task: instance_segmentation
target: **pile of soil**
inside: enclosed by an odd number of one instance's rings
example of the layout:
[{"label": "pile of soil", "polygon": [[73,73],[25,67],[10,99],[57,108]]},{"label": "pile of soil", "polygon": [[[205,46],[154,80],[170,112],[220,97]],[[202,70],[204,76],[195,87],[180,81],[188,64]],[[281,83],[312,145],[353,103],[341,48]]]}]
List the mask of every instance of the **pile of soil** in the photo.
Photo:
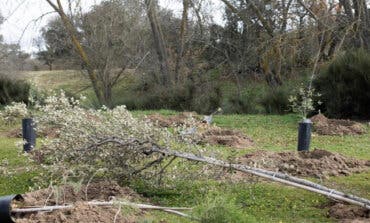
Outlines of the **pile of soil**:
[{"label": "pile of soil", "polygon": [[193,118],[200,123],[201,123],[201,119],[199,119],[197,113],[193,112],[183,112],[177,115],[167,116],[165,116],[158,114],[147,115],[146,119],[152,122],[156,125],[160,127],[174,127],[184,125],[186,125],[188,119]]},{"label": "pile of soil", "polygon": [[293,151],[285,152],[258,151],[246,155],[238,160],[240,163],[251,166],[268,169],[274,171],[284,172],[296,176],[302,176],[319,177],[317,178],[332,176],[348,175],[352,173],[356,173],[368,170],[370,167],[370,161],[360,160],[349,158],[339,154],[320,149],[316,149],[309,152],[304,151],[300,152]]},{"label": "pile of soil", "polygon": [[5,136],[6,134],[6,137],[13,138],[22,138],[22,129],[20,128],[15,128],[17,129],[12,129],[7,132],[6,132]]},{"label": "pile of soil", "polygon": [[[100,182],[98,183],[91,183],[90,185],[79,188],[68,186],[38,190],[24,195],[25,200],[24,205],[25,207],[30,206],[59,205],[74,204],[73,209],[63,210],[59,210],[51,212],[43,212],[28,214],[20,216],[16,216],[16,223],[41,223],[45,222],[68,223],[87,223],[85,222],[94,223],[112,223],[116,217],[116,222],[123,223],[135,222],[135,216],[123,216],[117,207],[100,207],[88,205],[83,201],[109,201],[114,197],[117,199],[131,200],[140,196],[128,188],[120,187],[116,182]],[[144,212],[140,211],[140,213],[136,213],[137,216]]]},{"label": "pile of soil", "polygon": [[207,143],[211,145],[220,145],[227,146],[240,149],[247,148],[253,146],[253,140],[252,140],[240,131],[225,129],[214,127],[205,131],[202,135],[202,143]]},{"label": "pile of soil", "polygon": [[[37,137],[41,137],[56,138],[59,136],[59,129],[54,127],[55,128],[51,127],[45,129],[41,131],[38,131],[37,133]],[[6,133],[6,137],[13,138],[22,138],[22,129],[20,128],[16,128],[11,130]]]},{"label": "pile of soil", "polygon": [[[198,143],[201,144],[205,144],[227,146],[236,148],[241,149],[247,148],[253,146],[253,141],[247,136],[240,131],[221,128],[206,123],[194,112],[184,112],[178,115],[170,116],[164,116],[159,114],[155,114],[147,116],[148,120],[161,127],[168,127],[185,126],[195,128],[196,130],[195,135],[196,133],[200,140]],[[190,121],[190,119],[194,119]]]},{"label": "pile of soil", "polygon": [[347,120],[333,119],[329,119],[322,114],[319,114],[312,117],[311,119],[312,123],[313,121],[314,131],[321,135],[358,135],[366,133],[366,131],[362,124],[354,121]]},{"label": "pile of soil", "polygon": [[342,203],[334,203],[330,208],[328,212],[328,217],[336,218],[339,222],[344,223],[366,223],[370,222],[370,210],[358,206],[350,205],[346,205]]}]

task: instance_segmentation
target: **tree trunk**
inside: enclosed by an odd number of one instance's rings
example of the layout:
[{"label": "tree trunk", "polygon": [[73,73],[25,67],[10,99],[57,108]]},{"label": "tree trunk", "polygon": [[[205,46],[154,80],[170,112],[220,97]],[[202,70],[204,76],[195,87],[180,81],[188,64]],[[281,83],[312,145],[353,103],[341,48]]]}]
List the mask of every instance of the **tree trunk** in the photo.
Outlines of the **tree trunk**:
[{"label": "tree trunk", "polygon": [[171,78],[171,74],[169,66],[168,56],[166,47],[165,42],[161,28],[157,18],[156,10],[157,4],[157,0],[145,0],[145,2],[147,9],[147,14],[151,27],[152,33],[154,40],[154,44],[157,52],[158,58],[160,65],[160,81],[164,86],[168,85],[169,82]]},{"label": "tree trunk", "polygon": [[[258,7],[253,1],[248,1],[249,5],[252,9],[256,15],[258,19],[261,23],[263,27],[266,31],[269,36],[270,34],[270,37],[274,37],[274,32],[272,27],[271,26],[270,21],[265,18],[262,13]],[[244,14],[239,12],[239,10],[232,5],[230,1],[226,0],[221,0],[231,11],[239,16],[243,21],[243,22],[250,23],[250,21]]]},{"label": "tree trunk", "polygon": [[349,21],[352,21],[353,19],[352,7],[351,6],[350,0],[339,0],[341,7],[342,5],[346,14],[349,19]]},{"label": "tree trunk", "polygon": [[176,82],[179,82],[180,80],[180,76],[179,71],[181,67],[184,55],[185,47],[185,41],[186,37],[188,20],[188,16],[189,0],[183,0],[183,10],[181,23],[179,39],[180,39],[177,53],[176,64],[175,68]]}]

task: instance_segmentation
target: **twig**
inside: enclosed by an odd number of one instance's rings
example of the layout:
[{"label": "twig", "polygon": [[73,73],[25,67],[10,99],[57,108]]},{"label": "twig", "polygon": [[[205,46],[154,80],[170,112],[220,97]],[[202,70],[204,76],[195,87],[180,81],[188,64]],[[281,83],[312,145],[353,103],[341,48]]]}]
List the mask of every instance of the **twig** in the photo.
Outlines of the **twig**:
[{"label": "twig", "polygon": [[117,223],[116,222],[121,211],[122,205],[119,205],[119,207],[114,217],[114,219],[113,223]]},{"label": "twig", "polygon": [[159,157],[158,159],[156,159],[153,161],[147,164],[143,167],[139,169],[134,171],[132,174],[134,175],[139,173],[146,169],[147,169],[154,165],[161,163],[164,158],[164,156]]}]

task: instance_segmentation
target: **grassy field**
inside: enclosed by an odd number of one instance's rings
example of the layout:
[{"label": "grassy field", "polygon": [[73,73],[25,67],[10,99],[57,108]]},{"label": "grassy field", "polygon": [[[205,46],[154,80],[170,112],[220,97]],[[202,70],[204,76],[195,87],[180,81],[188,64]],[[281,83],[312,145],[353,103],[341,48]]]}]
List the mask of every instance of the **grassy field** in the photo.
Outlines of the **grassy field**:
[{"label": "grassy field", "polygon": [[69,92],[77,92],[89,86],[89,81],[86,75],[82,71],[68,70],[56,70],[52,71],[29,71],[21,72],[18,76],[22,79],[28,80],[33,84],[39,89],[44,90],[59,89],[63,89]]},{"label": "grassy field", "polygon": [[[329,200],[320,195],[279,184],[266,181],[256,177],[247,182],[236,182],[232,180],[219,181],[211,179],[190,181],[186,180],[174,182],[171,187],[158,187],[151,185],[146,185],[140,182],[133,182],[130,186],[144,196],[150,199],[152,203],[173,206],[186,206],[195,207],[195,214],[209,220],[203,222],[222,222],[216,220],[226,216],[225,222],[335,222],[335,220],[327,217]],[[242,155],[258,150],[283,151],[295,151],[297,144],[297,125],[299,118],[294,115],[217,115],[215,119],[215,124],[221,127],[238,129],[253,139],[255,146],[249,149],[237,150],[237,155]],[[19,139],[6,137],[8,131],[16,127],[2,124],[0,128],[0,196],[15,193],[24,193],[34,188],[33,178],[41,172],[36,164],[32,163],[15,145]],[[311,147],[324,149],[360,159],[370,160],[370,129],[367,125],[368,133],[361,136],[325,136],[313,135]],[[362,196],[370,199],[370,171],[341,177],[331,177],[327,179],[323,179],[319,182],[336,189]],[[33,81],[42,88],[65,88],[69,90],[76,90],[85,86],[86,82],[78,77],[72,71],[69,78],[55,71],[52,76],[46,72],[30,73],[24,76]],[[142,222],[160,222],[164,219],[168,222],[192,222],[189,220],[160,212],[152,212],[143,218]],[[158,113],[165,115],[177,114],[173,111],[161,110],[159,111],[133,111],[135,116],[140,117],[147,114]],[[232,149],[225,147],[217,147],[216,149],[226,156],[232,153]],[[7,171],[12,173],[7,175]]]}]

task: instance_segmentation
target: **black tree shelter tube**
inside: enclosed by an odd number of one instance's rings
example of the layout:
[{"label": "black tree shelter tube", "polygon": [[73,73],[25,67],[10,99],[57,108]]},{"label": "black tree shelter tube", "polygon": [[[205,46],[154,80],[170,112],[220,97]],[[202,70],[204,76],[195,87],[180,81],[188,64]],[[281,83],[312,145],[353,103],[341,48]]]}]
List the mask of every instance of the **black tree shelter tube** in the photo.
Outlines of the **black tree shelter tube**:
[{"label": "black tree shelter tube", "polygon": [[22,196],[18,194],[16,195],[11,195],[0,197],[0,222],[3,223],[13,223],[15,222],[12,217],[11,212],[11,205],[14,200],[18,201],[22,201],[24,200]]},{"label": "black tree shelter tube", "polygon": [[310,119],[304,119],[303,121],[299,123],[298,136],[298,151],[309,151],[310,144],[311,138],[311,131],[312,123]]},{"label": "black tree shelter tube", "polygon": [[25,152],[29,152],[30,151],[35,147],[36,141],[36,133],[34,128],[35,126],[33,125],[35,125],[32,118],[24,118],[26,119],[22,119],[22,131],[23,139],[25,142],[25,143],[23,147]]}]

